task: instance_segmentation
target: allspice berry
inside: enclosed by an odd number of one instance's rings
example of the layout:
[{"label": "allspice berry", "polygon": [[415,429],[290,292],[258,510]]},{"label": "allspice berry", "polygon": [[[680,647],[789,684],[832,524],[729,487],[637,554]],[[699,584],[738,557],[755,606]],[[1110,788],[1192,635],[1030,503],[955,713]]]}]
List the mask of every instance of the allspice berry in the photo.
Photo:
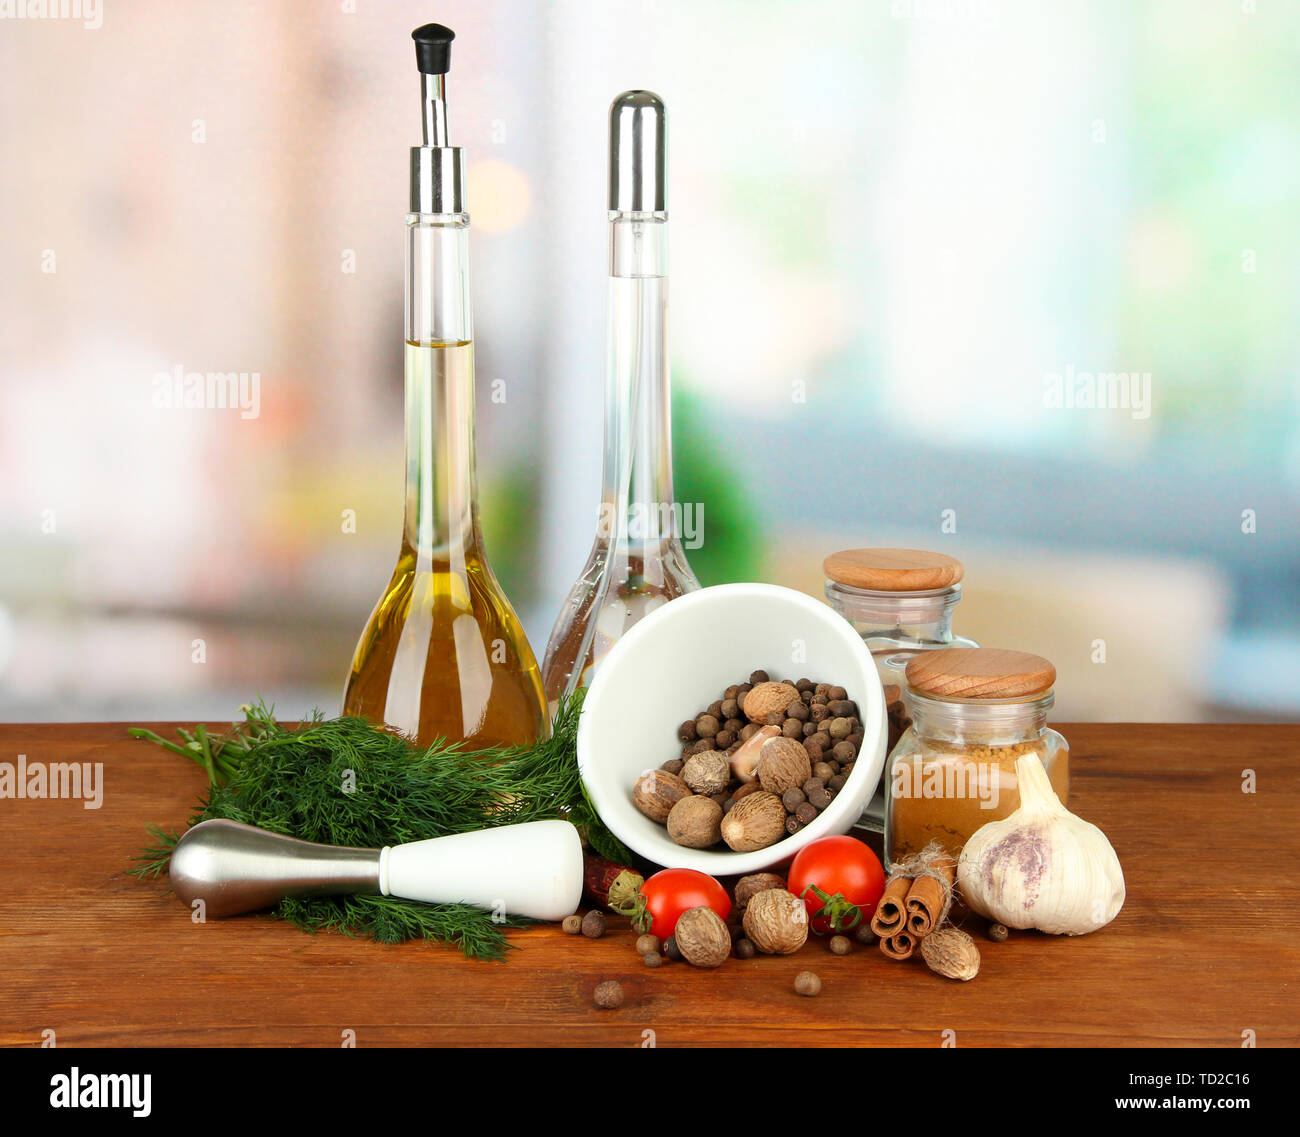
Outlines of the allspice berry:
[{"label": "allspice berry", "polygon": [[998,923],[993,923],[988,926],[987,933],[988,939],[994,942],[1005,942],[1009,936],[1009,930],[1005,925]]},{"label": "allspice berry", "polygon": [[729,957],[731,949],[731,938],[725,922],[707,905],[689,909],[678,918],[673,937],[682,956],[689,963],[700,968],[717,968]]},{"label": "allspice berry", "polygon": [[678,947],[675,937],[670,936],[664,943],[664,953],[667,958],[675,962],[683,962],[683,957]]},{"label": "allspice berry", "polygon": [[583,935],[589,938],[600,938],[606,932],[607,922],[604,913],[594,908],[582,918],[580,930]]},{"label": "allspice berry", "polygon": [[562,922],[561,926],[563,931],[568,934],[575,935],[580,933],[582,929],[583,917],[576,913],[565,917]]},{"label": "allspice berry", "polygon": [[605,981],[597,985],[594,994],[594,1001],[596,1006],[603,1009],[614,1009],[620,1007],[624,1001],[624,993],[621,985],[616,981]]},{"label": "allspice berry", "polygon": [[852,942],[846,935],[834,935],[829,941],[828,946],[831,953],[842,956],[849,954],[852,950]]},{"label": "allspice berry", "polygon": [[661,948],[661,944],[659,938],[653,935],[647,933],[639,936],[636,941],[635,948],[638,954],[644,955],[650,953],[658,954]]},{"label": "allspice berry", "polygon": [[748,939],[742,937],[736,941],[733,947],[733,951],[736,957],[740,959],[748,959],[753,958],[756,953],[756,949],[753,943]]},{"label": "allspice berry", "polygon": [[803,971],[798,974],[794,982],[794,989],[800,996],[813,997],[820,993],[822,984],[819,976],[811,971]]},{"label": "allspice berry", "polygon": [[642,954],[642,961],[645,966],[653,968],[662,965],[662,958],[660,954],[656,951]]},{"label": "allspice berry", "polygon": [[[721,838],[721,824],[724,816],[722,806],[707,797],[697,795],[682,799],[673,806],[667,817],[667,830],[673,841],[685,847],[704,849],[716,844]],[[734,808],[728,816],[736,813]]]}]

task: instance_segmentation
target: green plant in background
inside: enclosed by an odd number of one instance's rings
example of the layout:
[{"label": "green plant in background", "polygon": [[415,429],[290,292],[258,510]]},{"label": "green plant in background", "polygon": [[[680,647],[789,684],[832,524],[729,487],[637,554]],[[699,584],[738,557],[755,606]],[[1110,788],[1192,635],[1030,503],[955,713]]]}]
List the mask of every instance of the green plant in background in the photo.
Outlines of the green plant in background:
[{"label": "green plant in background", "polygon": [[717,433],[711,431],[708,424],[719,419],[714,407],[682,378],[680,368],[675,378],[673,406],[674,491],[678,502],[703,504],[703,545],[687,551],[689,563],[703,586],[763,579],[764,569],[763,519],[744,489],[744,478],[727,458],[727,453]]},{"label": "green plant in background", "polygon": [[526,610],[539,602],[536,568],[538,533],[537,519],[541,514],[539,497],[540,481],[537,476],[534,456],[530,455],[530,463],[513,465],[501,475],[482,483],[480,495],[480,514],[485,543],[493,570],[516,611]]}]

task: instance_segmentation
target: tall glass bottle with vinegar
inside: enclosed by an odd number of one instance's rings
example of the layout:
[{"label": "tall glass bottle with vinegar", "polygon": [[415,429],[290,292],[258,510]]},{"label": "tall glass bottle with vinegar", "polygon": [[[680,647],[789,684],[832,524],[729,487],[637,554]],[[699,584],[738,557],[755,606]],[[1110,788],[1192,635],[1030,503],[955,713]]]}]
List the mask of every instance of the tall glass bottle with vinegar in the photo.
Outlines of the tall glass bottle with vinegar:
[{"label": "tall glass bottle with vinegar", "polygon": [[428,745],[440,738],[480,746],[528,742],[544,736],[550,727],[538,667],[522,626],[488,564],[478,517],[475,466],[473,341],[468,269],[469,215],[464,211],[462,151],[448,145],[444,84],[453,33],[437,24],[413,32],[422,79],[425,145],[411,149],[411,211],[407,217],[405,392],[406,460],[404,525],[397,566],[358,642],[346,688],[343,713],[357,715]]},{"label": "tall glass bottle with vinegar", "polygon": [[[607,345],[603,481],[596,536],[586,562],[553,626],[543,668],[543,685],[552,707],[563,697],[588,684],[603,657],[635,623],[665,603],[700,587],[687,559],[682,537],[687,513],[674,498],[671,438],[671,395],[666,332],[667,286],[666,109],[654,92],[633,89],[618,96],[610,106],[608,230]],[[692,528],[702,521],[697,511],[690,511]]]}]

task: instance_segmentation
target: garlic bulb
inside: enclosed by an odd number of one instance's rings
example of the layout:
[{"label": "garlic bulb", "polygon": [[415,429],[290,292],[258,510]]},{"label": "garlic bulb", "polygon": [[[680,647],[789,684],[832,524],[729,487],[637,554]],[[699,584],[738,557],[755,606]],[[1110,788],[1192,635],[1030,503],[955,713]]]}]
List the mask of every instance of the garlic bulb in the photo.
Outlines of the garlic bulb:
[{"label": "garlic bulb", "polygon": [[979,914],[1013,928],[1032,928],[1055,934],[1080,935],[1102,928],[1119,913],[1125,898],[1124,878],[1117,856],[1105,835],[1095,826],[1070,813],[1057,798],[1040,758],[1031,752],[1015,761],[1021,805],[1008,817],[982,826],[967,842],[958,861],[958,883],[968,905]]},{"label": "garlic bulb", "polygon": [[730,755],[730,761],[733,773],[744,785],[752,782],[756,776],[756,768],[762,747],[769,740],[782,734],[781,727],[764,725]]}]

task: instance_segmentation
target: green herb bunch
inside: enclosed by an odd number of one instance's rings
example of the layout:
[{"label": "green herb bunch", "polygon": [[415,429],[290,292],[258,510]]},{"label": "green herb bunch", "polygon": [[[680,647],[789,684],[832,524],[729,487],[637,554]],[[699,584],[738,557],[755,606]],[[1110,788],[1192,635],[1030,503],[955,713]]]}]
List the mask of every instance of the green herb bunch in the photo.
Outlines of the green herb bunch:
[{"label": "green herb bunch", "polygon": [[[424,749],[353,716],[326,720],[318,713],[297,728],[279,724],[263,703],[244,707],[245,721],[216,737],[201,726],[180,733],[179,745],[139,726],[129,731],[197,762],[209,776],[209,788],[187,824],[222,817],[309,841],[371,848],[565,815],[582,829],[593,849],[623,863],[630,855],[604,827],[586,797],[576,767],[576,732],[582,693],[560,707],[550,738],[532,745],[475,750],[440,741]],[[416,939],[453,943],[473,958],[501,959],[507,946],[503,929],[528,923],[463,904],[434,905],[384,896],[284,898],[272,914],[308,931],[333,930],[390,943]],[[179,834],[151,827],[154,843],[139,855],[133,874],[151,879],[165,873]]]}]

